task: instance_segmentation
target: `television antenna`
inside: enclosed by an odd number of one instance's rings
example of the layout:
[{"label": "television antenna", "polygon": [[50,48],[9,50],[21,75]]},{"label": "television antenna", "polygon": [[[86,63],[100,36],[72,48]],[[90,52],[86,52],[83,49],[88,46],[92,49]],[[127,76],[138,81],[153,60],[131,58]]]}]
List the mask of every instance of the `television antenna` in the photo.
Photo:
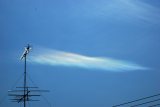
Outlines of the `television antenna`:
[{"label": "television antenna", "polygon": [[39,100],[31,99],[31,97],[38,96],[42,96],[36,92],[50,92],[47,90],[38,90],[38,87],[31,87],[27,85],[27,68],[26,70],[27,64],[27,56],[29,53],[31,49],[31,46],[28,44],[25,48],[25,49],[21,57],[19,58],[22,60],[24,60],[24,77],[23,86],[19,87],[16,87],[16,90],[8,90],[8,95],[14,98],[10,99],[12,102],[18,102],[18,103],[22,102],[24,105],[24,107],[26,107],[26,102],[31,101],[41,101]]}]

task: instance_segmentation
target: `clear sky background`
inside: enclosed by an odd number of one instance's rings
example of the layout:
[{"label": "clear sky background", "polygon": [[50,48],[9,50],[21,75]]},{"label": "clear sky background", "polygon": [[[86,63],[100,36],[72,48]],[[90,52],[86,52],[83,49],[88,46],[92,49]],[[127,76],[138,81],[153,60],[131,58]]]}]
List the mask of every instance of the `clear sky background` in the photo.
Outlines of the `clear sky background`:
[{"label": "clear sky background", "polygon": [[[21,81],[14,85],[16,81],[23,73],[23,62],[19,59],[24,49],[23,47],[30,43],[33,47],[31,54],[38,51],[36,47],[41,47],[49,49],[78,54],[81,55],[93,57],[105,57],[132,62],[148,69],[142,70],[126,70],[123,72],[98,69],[87,69],[82,67],[57,65],[51,65],[28,62],[28,71],[30,76],[36,85],[40,87],[40,89],[47,89],[51,92],[43,94],[54,107],[110,107],[114,105],[139,98],[156,94],[160,92],[160,32],[160,0],[0,0],[0,99],[3,99],[6,95],[5,99],[0,102],[0,106],[5,107],[16,107],[20,104],[10,102],[8,99],[11,99],[7,95],[7,90],[20,85]],[[41,107],[46,107],[48,106],[42,97],[40,102],[36,102],[30,103],[30,107],[34,106]]]}]

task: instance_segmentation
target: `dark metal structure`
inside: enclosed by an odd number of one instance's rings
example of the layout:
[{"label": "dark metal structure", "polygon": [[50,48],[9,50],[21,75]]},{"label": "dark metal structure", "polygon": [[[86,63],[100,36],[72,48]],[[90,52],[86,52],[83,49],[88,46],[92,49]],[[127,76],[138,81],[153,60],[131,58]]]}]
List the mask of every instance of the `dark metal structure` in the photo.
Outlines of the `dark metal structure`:
[{"label": "dark metal structure", "polygon": [[20,59],[23,60],[24,60],[24,83],[22,87],[16,87],[16,90],[8,90],[8,95],[12,97],[10,100],[13,102],[18,102],[18,103],[22,102],[24,105],[24,107],[26,107],[26,102],[29,101],[38,101],[40,100],[31,99],[31,97],[41,96],[40,93],[41,92],[48,92],[48,90],[38,90],[38,87],[29,87],[27,84],[27,71],[26,66],[27,68],[26,64],[27,66],[27,56],[29,53],[31,49],[31,46],[28,44],[25,48],[25,49]]}]

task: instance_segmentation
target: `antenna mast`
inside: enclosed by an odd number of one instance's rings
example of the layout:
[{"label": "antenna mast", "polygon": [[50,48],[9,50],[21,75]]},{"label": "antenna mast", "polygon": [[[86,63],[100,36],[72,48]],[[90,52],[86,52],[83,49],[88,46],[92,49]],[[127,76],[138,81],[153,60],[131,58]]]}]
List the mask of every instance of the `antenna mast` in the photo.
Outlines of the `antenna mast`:
[{"label": "antenna mast", "polygon": [[24,99],[24,107],[26,107],[26,97],[28,93],[28,88],[27,90],[27,94],[26,91],[27,86],[26,88],[27,84],[26,77],[26,72],[27,72],[26,68],[27,62],[26,64],[27,55],[31,49],[30,45],[28,44],[27,48],[26,46],[25,49],[25,50],[22,55],[21,60],[25,59],[24,60],[24,97],[23,95]]},{"label": "antenna mast", "polygon": [[18,88],[22,89],[20,90],[9,90],[8,93],[9,91],[9,96],[14,96],[14,97],[13,99],[9,99],[13,102],[19,102],[17,103],[23,102],[24,106],[25,107],[26,107],[26,101],[40,101],[38,100],[34,100],[30,99],[30,97],[35,96],[41,96],[38,94],[31,94],[34,92],[48,92],[48,90],[28,90],[31,88],[39,88],[37,87],[28,87],[27,84],[27,56],[31,49],[31,46],[28,44],[25,48],[25,49],[20,59],[23,60],[24,58],[24,82],[23,87],[15,87]]}]

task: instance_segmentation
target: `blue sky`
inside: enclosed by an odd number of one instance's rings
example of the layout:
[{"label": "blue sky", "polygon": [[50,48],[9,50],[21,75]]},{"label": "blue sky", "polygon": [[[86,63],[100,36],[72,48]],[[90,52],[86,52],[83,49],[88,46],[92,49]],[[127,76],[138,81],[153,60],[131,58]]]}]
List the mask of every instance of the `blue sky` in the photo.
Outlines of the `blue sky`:
[{"label": "blue sky", "polygon": [[[73,66],[68,67],[60,63],[52,65],[48,64],[41,64],[37,62],[28,62],[28,71],[34,82],[42,89],[49,89],[51,92],[45,95],[51,103],[57,107],[110,107],[113,105],[143,97],[159,93],[160,85],[159,87],[160,75],[159,67],[160,59],[159,57],[160,53],[160,19],[160,2],[156,0],[80,0],[11,0],[0,0],[0,46],[1,52],[0,59],[0,86],[4,88],[0,88],[0,98],[2,98],[12,86],[20,75],[23,73],[23,62],[19,60],[24,48],[29,42],[33,47],[32,51],[29,57],[33,57],[32,54],[44,56],[44,50],[48,49],[52,51],[56,50],[59,52],[70,53],[73,55],[80,55],[82,59],[85,56],[91,58],[110,58],[115,60],[113,61],[120,61],[138,65],[138,66],[148,68],[144,69],[125,70],[125,72],[120,72],[118,67],[115,73],[111,70],[97,69],[86,69],[85,67]],[[7,107],[17,107],[17,104],[9,102],[7,97],[1,105]],[[42,98],[42,101],[37,103],[32,103],[29,105],[42,107],[47,106]],[[45,55],[56,55],[45,51]],[[44,47],[41,51],[36,47]],[[65,61],[59,59],[56,61]],[[58,58],[62,56],[59,54]]]}]

